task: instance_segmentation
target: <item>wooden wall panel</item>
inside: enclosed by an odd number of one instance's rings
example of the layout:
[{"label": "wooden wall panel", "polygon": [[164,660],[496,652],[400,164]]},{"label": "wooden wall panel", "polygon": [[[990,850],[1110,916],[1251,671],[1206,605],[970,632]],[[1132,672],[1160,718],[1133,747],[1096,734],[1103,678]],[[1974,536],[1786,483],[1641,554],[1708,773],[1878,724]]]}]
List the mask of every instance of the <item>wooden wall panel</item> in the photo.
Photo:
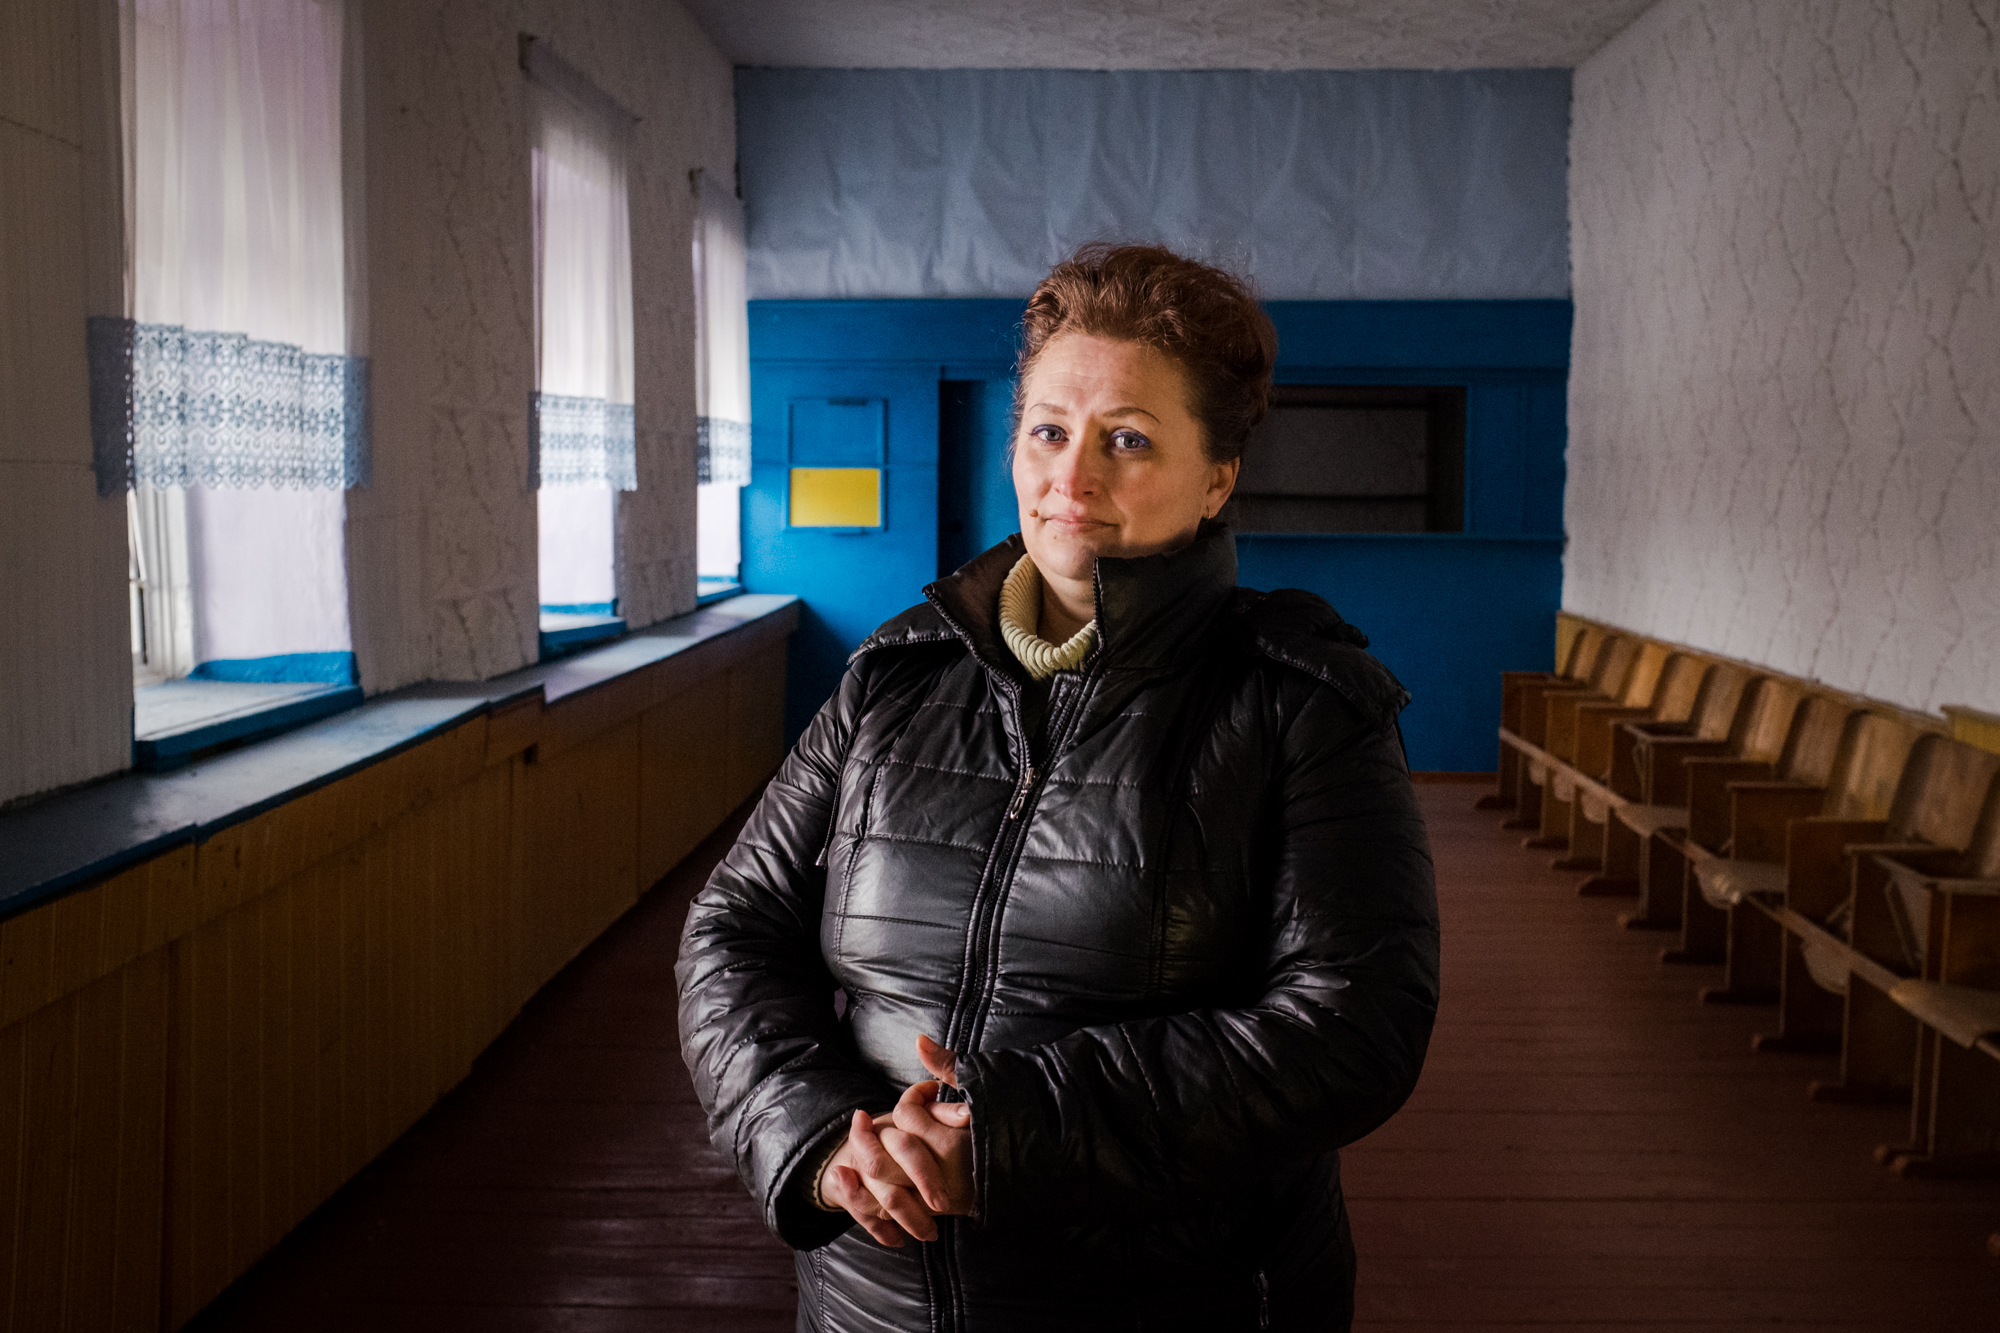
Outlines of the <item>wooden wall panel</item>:
[{"label": "wooden wall panel", "polygon": [[183,846],[42,908],[0,923],[0,1027],[17,1021],[36,1010],[107,975],[149,951],[159,948],[188,925],[192,906],[194,848]]},{"label": "wooden wall panel", "polygon": [[712,830],[780,760],[786,622],[752,629],[546,706],[537,695],[57,901],[0,924],[0,1328],[38,1329],[176,1329],[429,1109],[542,985]]},{"label": "wooden wall panel", "polygon": [[9,1206],[0,1215],[0,1252],[12,1260],[0,1274],[0,1307],[5,1327],[26,1330],[155,1329],[159,1327],[160,1233],[168,964],[166,951],[155,951],[0,1030],[0,1187]]},{"label": "wooden wall panel", "polygon": [[785,755],[782,715],[772,712],[762,701],[784,697],[787,650],[782,641],[735,665],[728,674],[729,706],[729,733],[725,750],[728,777],[727,802],[722,815],[737,807],[777,770]]},{"label": "wooden wall panel", "polygon": [[641,749],[639,851],[642,884],[656,883],[706,835],[734,805],[726,803],[729,686],[727,677],[719,674],[694,683],[682,693],[646,712],[641,719]]},{"label": "wooden wall panel", "polygon": [[[170,1326],[187,1319],[456,1085],[514,1009],[498,991],[491,955],[499,932],[496,882],[505,875],[509,771],[496,767],[195,929],[177,943],[176,1007],[183,1035],[176,1049],[175,1098],[170,1115],[167,1311]],[[350,812],[329,804],[329,818],[347,818]]]},{"label": "wooden wall panel", "polygon": [[635,901],[640,890],[638,864],[640,717],[551,753],[540,745],[536,762],[523,762],[517,770],[516,825],[526,833],[526,882],[531,888],[523,903],[523,995],[534,992]]}]

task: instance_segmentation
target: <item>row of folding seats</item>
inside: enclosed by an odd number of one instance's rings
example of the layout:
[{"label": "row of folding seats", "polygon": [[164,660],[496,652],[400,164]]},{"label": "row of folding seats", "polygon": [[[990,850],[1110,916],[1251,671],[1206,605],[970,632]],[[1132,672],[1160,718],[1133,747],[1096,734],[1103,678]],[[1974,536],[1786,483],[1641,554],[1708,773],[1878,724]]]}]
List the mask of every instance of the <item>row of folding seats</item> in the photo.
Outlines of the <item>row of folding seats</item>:
[{"label": "row of folding seats", "polygon": [[1908,1100],[1912,1114],[1909,1141],[1882,1146],[1878,1155],[1901,1174],[2000,1173],[2000,745],[2000,721],[1957,707],[1950,723],[1710,654],[1565,616],[1565,649],[1556,672],[1503,674],[1498,786],[1480,807],[1504,810],[1530,846],[1560,849],[1555,869],[1588,872],[1581,893],[1636,897],[1625,927],[1678,932],[1661,961],[1723,965],[1724,983],[1699,992],[1705,1003],[1775,1003],[1777,1030],[1758,1037],[1758,1049],[1840,1052],[1841,1078],[1812,1086],[1816,1100]]}]

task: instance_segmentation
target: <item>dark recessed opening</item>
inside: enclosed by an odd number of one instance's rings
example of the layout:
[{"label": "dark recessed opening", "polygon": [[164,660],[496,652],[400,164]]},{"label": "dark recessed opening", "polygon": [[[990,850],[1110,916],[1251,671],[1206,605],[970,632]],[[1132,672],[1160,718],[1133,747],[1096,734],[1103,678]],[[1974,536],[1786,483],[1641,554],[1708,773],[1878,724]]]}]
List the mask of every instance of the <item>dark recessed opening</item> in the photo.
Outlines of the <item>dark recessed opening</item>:
[{"label": "dark recessed opening", "polygon": [[1284,385],[1275,387],[1271,413],[1251,438],[1236,489],[1220,516],[1240,533],[1462,532],[1463,526],[1465,388],[1459,386]]}]

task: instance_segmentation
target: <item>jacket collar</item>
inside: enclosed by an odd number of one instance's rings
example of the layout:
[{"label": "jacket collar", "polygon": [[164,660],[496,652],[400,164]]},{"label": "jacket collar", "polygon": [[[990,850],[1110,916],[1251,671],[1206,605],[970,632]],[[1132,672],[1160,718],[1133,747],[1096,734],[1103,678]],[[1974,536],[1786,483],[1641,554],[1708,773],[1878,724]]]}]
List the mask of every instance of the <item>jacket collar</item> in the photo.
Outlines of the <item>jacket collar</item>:
[{"label": "jacket collar", "polygon": [[[1193,542],[1175,552],[1135,558],[1100,558],[1094,584],[1099,641],[1084,668],[1147,675],[1169,672],[1187,659],[1187,643],[1226,606],[1236,583],[1237,565],[1233,534],[1222,521],[1204,521]],[[1025,675],[1000,634],[998,604],[1001,585],[1026,549],[1018,532],[925,589],[926,598],[986,668],[1015,679]]]}]

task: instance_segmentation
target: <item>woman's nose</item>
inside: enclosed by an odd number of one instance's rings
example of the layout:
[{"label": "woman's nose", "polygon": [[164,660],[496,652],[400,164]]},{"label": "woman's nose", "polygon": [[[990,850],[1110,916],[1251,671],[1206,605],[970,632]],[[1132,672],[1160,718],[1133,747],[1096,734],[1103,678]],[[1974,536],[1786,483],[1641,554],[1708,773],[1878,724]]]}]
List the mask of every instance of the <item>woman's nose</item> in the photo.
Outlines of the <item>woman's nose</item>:
[{"label": "woman's nose", "polygon": [[1051,485],[1060,493],[1072,498],[1094,494],[1098,486],[1093,453],[1081,439],[1071,442],[1056,459]]}]

